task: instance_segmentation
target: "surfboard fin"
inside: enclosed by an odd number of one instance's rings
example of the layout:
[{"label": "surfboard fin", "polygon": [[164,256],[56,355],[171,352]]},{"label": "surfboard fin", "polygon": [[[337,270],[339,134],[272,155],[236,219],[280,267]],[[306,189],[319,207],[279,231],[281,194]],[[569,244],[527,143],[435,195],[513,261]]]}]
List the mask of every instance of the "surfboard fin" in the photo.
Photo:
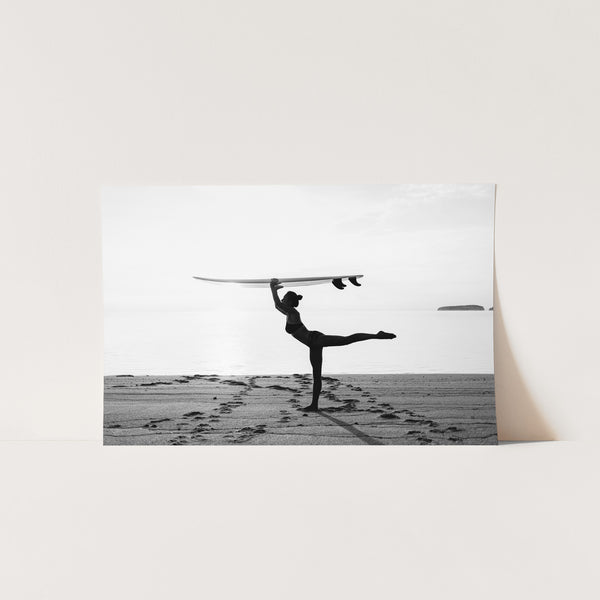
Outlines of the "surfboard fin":
[{"label": "surfboard fin", "polygon": [[332,282],[333,285],[337,288],[341,290],[345,288],[346,286],[342,281],[341,279],[333,279]]},{"label": "surfboard fin", "polygon": [[356,277],[348,277],[349,281],[355,286],[361,287],[361,284],[357,281]]}]

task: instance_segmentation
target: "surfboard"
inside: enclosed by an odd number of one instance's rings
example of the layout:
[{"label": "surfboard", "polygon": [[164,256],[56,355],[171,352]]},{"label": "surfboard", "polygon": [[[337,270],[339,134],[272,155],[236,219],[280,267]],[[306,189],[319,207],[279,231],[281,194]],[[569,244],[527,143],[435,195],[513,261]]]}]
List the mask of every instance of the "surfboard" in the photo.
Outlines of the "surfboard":
[{"label": "surfboard", "polygon": [[[361,287],[361,284],[356,281],[364,276],[361,274],[353,274],[351,275],[337,275],[317,277],[301,277],[279,278],[279,283],[285,287],[291,287],[315,285],[331,283],[338,289],[346,288],[345,279],[355,286]],[[193,276],[195,279],[215,284],[236,284],[244,287],[257,288],[264,288],[270,286],[271,278],[265,279],[222,279]]]}]

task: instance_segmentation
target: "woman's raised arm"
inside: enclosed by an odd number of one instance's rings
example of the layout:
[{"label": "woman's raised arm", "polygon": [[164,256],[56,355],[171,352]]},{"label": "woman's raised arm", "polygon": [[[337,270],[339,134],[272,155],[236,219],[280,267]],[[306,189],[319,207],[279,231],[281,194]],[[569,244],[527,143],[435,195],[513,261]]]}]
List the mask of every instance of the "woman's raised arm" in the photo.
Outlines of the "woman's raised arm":
[{"label": "woman's raised arm", "polygon": [[272,293],[273,299],[276,309],[284,314],[288,315],[288,310],[286,306],[282,303],[278,295],[278,290],[283,287],[279,282],[278,278],[272,278],[270,284],[270,288]]}]

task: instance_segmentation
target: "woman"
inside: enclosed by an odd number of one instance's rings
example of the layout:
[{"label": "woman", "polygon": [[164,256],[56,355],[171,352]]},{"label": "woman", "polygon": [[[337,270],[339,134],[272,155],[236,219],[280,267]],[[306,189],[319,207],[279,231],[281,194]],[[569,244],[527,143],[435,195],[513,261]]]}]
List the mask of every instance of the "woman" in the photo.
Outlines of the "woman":
[{"label": "woman", "polygon": [[282,286],[275,277],[270,283],[272,294],[276,309],[286,315],[286,332],[310,348],[310,360],[313,371],[313,384],[312,403],[302,410],[309,411],[317,411],[319,398],[322,386],[322,355],[324,347],[341,346],[348,345],[356,342],[373,339],[395,339],[395,334],[380,331],[376,334],[358,333],[347,336],[326,335],[319,331],[309,331],[302,322],[297,307],[302,296],[292,291],[288,291],[281,300],[277,292]]}]

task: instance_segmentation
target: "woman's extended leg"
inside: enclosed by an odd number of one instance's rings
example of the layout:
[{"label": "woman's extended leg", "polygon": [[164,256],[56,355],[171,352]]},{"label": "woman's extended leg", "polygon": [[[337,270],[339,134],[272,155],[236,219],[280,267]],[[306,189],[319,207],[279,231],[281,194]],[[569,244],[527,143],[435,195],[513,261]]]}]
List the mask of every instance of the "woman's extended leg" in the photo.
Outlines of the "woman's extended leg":
[{"label": "woman's extended leg", "polygon": [[362,333],[357,333],[346,336],[325,335],[318,341],[325,347],[349,345],[360,341],[364,341],[374,339],[392,339],[396,337],[395,334],[380,331],[376,334]]},{"label": "woman's extended leg", "polygon": [[322,386],[322,347],[320,346],[310,347],[310,360],[313,372],[313,382],[312,403],[302,410],[314,411],[318,410],[318,401]]}]

